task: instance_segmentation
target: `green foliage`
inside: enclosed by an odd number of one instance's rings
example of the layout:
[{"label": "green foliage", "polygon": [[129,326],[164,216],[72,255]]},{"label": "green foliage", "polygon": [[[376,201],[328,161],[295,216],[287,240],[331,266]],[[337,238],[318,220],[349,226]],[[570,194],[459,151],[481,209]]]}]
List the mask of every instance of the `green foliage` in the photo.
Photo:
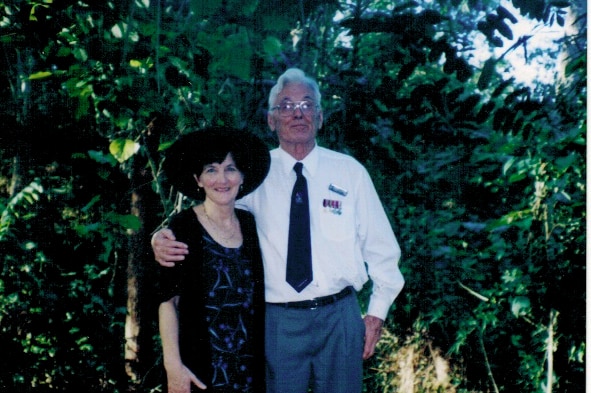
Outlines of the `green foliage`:
[{"label": "green foliage", "polygon": [[[390,30],[372,22],[364,31],[357,22],[358,30],[359,59],[371,64],[384,64],[384,69],[356,64],[364,73],[335,85],[348,90],[338,94],[346,104],[338,109],[346,113],[334,128],[354,130],[344,138],[350,149],[367,163],[390,213],[403,250],[402,264],[407,282],[405,292],[406,302],[397,300],[393,327],[409,325],[417,318],[424,320],[436,344],[466,362],[464,388],[510,392],[517,385],[520,391],[540,391],[546,386],[563,391],[577,391],[583,384],[582,363],[573,354],[584,350],[584,331],[575,327],[584,325],[585,273],[585,138],[584,74],[578,74],[573,82],[579,89],[565,85],[559,90],[545,88],[541,94],[507,79],[490,91],[478,91],[490,84],[472,77],[465,83],[453,67],[440,69],[423,60],[425,55],[400,43],[413,41],[396,38],[397,46],[386,47],[391,41]],[[585,60],[581,51],[570,60],[575,64]],[[433,54],[435,46],[421,46]]]},{"label": "green foliage", "polygon": [[[122,322],[126,313],[125,304],[121,299],[121,288],[125,281],[125,264],[118,260],[117,253],[126,243],[125,231],[138,227],[137,218],[117,213],[112,204],[115,195],[96,196],[84,205],[76,207],[76,202],[83,194],[71,191],[86,173],[69,171],[73,178],[43,174],[39,170],[40,178],[14,196],[3,210],[0,242],[3,264],[0,270],[0,345],[7,354],[1,362],[0,392],[77,391],[83,389],[93,392],[124,391],[126,387],[121,347],[123,333]],[[78,160],[77,165],[89,164],[89,160]]]},{"label": "green foliage", "polygon": [[22,205],[34,205],[40,198],[40,196],[43,192],[43,187],[35,181],[22,190],[11,199],[3,210],[3,212],[0,218],[0,241],[4,240],[4,238],[10,236],[11,233],[10,228],[14,223],[15,221],[20,219],[25,220],[32,217]]},{"label": "green foliage", "polygon": [[[128,235],[165,218],[175,198],[156,181],[162,152],[181,132],[208,124],[226,124],[252,130],[274,144],[265,120],[267,92],[276,76],[287,66],[297,65],[318,78],[323,92],[324,125],[319,143],[354,155],[369,168],[403,249],[402,267],[407,286],[393,308],[379,356],[367,365],[367,391],[394,391],[402,383],[398,365],[408,358],[421,391],[539,391],[547,387],[560,392],[579,392],[584,384],[586,132],[586,30],[559,43],[569,55],[563,82],[554,86],[526,87],[500,75],[503,59],[490,58],[478,70],[465,53],[482,34],[492,47],[503,47],[515,33],[515,16],[494,1],[393,2],[389,1],[272,3],[240,0],[96,2],[7,1],[0,6],[0,65],[2,135],[0,184],[7,189],[15,178],[26,185],[0,195],[0,247],[3,263],[0,275],[0,346],[7,354],[23,354],[22,359],[5,355],[0,365],[0,392],[77,391],[105,392],[160,389],[154,381],[128,382],[123,357],[127,256],[134,248]],[[522,14],[544,23],[563,26],[568,1],[512,1]],[[147,190],[157,193],[162,205],[131,214],[130,194]],[[445,389],[432,380],[435,358],[449,366]],[[510,50],[528,48],[529,38],[523,36]]]}]

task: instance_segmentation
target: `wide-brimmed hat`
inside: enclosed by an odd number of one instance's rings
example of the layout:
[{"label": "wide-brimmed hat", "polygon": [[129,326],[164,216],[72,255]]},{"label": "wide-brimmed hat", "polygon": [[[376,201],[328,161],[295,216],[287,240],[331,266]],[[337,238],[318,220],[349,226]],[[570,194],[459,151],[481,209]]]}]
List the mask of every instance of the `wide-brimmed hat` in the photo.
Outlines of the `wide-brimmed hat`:
[{"label": "wide-brimmed hat", "polygon": [[248,132],[226,127],[211,127],[181,135],[166,151],[162,167],[164,184],[173,187],[187,197],[198,200],[203,199],[204,195],[199,193],[198,187],[194,175],[200,176],[205,165],[213,163],[222,163],[230,152],[237,167],[243,173],[244,181],[236,198],[239,198],[255,190],[262,182],[268,173],[270,165],[270,156],[268,148],[262,140],[253,134]]}]

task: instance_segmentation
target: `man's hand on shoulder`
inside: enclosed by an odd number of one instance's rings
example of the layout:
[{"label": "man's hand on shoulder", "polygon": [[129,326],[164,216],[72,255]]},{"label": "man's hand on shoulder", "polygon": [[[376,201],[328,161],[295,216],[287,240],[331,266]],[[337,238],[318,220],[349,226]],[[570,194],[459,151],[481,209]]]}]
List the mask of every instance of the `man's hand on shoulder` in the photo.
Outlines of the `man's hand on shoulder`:
[{"label": "man's hand on shoulder", "polygon": [[155,259],[160,265],[167,267],[173,267],[176,262],[184,260],[186,255],[188,254],[188,246],[184,243],[176,241],[176,239],[172,231],[167,228],[163,228],[154,233],[151,239],[151,243]]}]

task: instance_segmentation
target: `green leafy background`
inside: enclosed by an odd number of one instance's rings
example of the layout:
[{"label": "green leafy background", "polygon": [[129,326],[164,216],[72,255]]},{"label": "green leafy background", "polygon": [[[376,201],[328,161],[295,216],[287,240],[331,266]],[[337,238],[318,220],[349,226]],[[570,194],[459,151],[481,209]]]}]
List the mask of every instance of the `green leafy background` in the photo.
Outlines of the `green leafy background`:
[{"label": "green leafy background", "polygon": [[[208,125],[231,125],[258,134],[272,147],[277,144],[266,123],[266,99],[275,78],[288,67],[298,66],[317,78],[322,89],[325,124],[318,138],[321,145],[351,154],[367,165],[402,247],[401,267],[407,286],[392,307],[377,355],[365,365],[366,392],[579,392],[584,390],[586,250],[586,4],[574,1],[491,1],[459,0],[394,2],[377,0],[343,1],[143,0],[117,1],[26,0],[0,2],[0,121],[0,255],[0,392],[164,392],[154,294],[159,280],[148,240],[180,201],[158,175],[163,151],[182,133]],[[506,58],[513,51],[523,51],[527,63],[547,53],[558,59],[553,85],[518,83],[519,69]],[[531,50],[536,29],[518,38],[514,33],[523,20],[565,31],[552,50]],[[483,37],[485,60],[477,64],[471,54],[478,37]],[[369,286],[358,297],[365,304]]]}]

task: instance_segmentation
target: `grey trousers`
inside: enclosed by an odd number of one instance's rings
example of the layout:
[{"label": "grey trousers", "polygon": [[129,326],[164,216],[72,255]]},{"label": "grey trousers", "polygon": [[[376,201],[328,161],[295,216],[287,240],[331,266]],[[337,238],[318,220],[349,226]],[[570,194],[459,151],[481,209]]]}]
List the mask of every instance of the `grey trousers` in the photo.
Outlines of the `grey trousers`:
[{"label": "grey trousers", "polygon": [[267,393],[308,393],[310,388],[313,393],[362,393],[363,363],[362,359],[365,329],[356,295],[352,294],[334,303],[313,309],[294,309],[270,304],[266,305],[266,318],[265,347],[267,367]]}]

